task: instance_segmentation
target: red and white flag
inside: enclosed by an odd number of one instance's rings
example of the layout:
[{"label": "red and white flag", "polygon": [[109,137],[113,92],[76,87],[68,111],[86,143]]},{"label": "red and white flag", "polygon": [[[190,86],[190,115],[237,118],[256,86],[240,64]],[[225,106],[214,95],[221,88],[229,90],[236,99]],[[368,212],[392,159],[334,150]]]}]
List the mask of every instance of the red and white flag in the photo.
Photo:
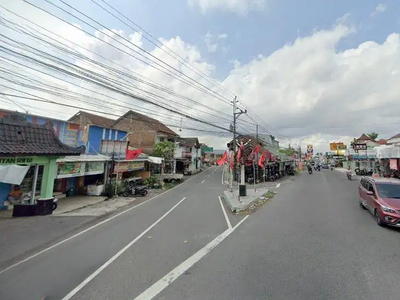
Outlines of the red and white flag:
[{"label": "red and white flag", "polygon": [[133,160],[139,157],[139,155],[145,150],[143,149],[131,150],[127,149],[126,152],[126,160]]},{"label": "red and white flag", "polygon": [[226,150],[222,157],[218,160],[217,159],[217,164],[220,166],[227,162],[228,158]]},{"label": "red and white flag", "polygon": [[262,168],[264,168],[265,167],[264,162],[266,157],[266,153],[263,153],[260,158],[258,162],[258,165]]}]

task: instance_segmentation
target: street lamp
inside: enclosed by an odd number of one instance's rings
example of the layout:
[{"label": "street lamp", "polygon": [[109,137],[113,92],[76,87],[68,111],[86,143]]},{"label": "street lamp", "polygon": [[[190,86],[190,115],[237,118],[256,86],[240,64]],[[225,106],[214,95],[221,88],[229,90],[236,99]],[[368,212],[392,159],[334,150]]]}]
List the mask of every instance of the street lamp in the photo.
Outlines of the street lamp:
[{"label": "street lamp", "polygon": [[301,163],[301,142],[306,139],[309,139],[311,137],[303,137],[303,138],[299,140],[299,157]]}]

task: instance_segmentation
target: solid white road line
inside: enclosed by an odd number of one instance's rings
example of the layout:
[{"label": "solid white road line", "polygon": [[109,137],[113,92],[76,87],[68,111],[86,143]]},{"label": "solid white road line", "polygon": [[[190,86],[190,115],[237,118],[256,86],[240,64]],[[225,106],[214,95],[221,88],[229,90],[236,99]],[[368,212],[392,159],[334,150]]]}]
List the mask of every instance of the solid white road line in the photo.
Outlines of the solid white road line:
[{"label": "solid white road line", "polygon": [[108,266],[120,256],[129,248],[154,227],[161,221],[169,214],[181,203],[187,198],[185,197],[176,204],[161,217],[149,227],[133,240],[118,252],[110,259],[106,262],[104,264],[88,277],[80,284],[76,287],[68,294],[63,298],[62,299],[62,300],[66,300],[70,299],[76,294],[86,285],[92,280]]},{"label": "solid white road line", "polygon": [[204,180],[200,183],[202,184],[206,181]]},{"label": "solid white road line", "polygon": [[224,206],[222,201],[221,196],[218,196],[221,207],[226,221],[228,226],[228,228],[232,228],[232,227],[231,223],[226,212],[226,210]]},{"label": "solid white road line", "polygon": [[158,281],[146,290],[141,294],[134,299],[136,300],[151,300],[183,274],[190,268],[199,261],[213,249],[217,246],[235,230],[244,221],[248,218],[248,214],[234,227],[228,229],[221,234],[204,247],[197,252],[182,263]]},{"label": "solid white road line", "polygon": [[281,184],[282,183],[278,183],[276,186],[276,188],[279,188]]},{"label": "solid white road line", "polygon": [[138,207],[171,191],[185,184],[189,181],[193,179],[202,174],[203,173],[200,173],[188,179],[181,184],[174,187],[143,202],[137,205],[127,209],[90,227],[76,234],[57,243],[34,254],[0,271],[0,275],[9,270],[17,266],[38,256],[64,243],[85,233],[99,226],[132,210]]}]

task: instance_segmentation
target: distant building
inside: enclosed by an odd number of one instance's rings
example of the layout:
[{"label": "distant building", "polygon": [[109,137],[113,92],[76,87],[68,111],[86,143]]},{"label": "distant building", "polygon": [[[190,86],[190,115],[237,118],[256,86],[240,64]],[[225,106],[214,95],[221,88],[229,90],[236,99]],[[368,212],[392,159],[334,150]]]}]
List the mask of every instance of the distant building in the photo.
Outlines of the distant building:
[{"label": "distant building", "polygon": [[166,141],[175,142],[179,136],[179,135],[159,121],[145,115],[130,110],[114,122],[113,128],[128,132],[129,147],[139,148],[143,148],[145,153],[151,153],[153,150],[156,143]]},{"label": "distant building", "polygon": [[192,172],[196,172],[200,170],[201,166],[201,159],[202,157],[200,144],[198,138],[194,137],[189,138],[179,138],[176,144],[176,148],[174,157],[175,159],[175,166],[174,168],[177,173],[182,173],[186,170]]},{"label": "distant building", "polygon": [[82,142],[86,147],[87,151],[85,153],[92,154],[100,153],[101,147],[101,141],[104,140],[114,141],[117,140],[125,140],[127,137],[127,131],[119,130],[113,128],[114,120],[104,117],[86,112],[82,111],[78,112],[67,121],[73,122],[78,124],[83,132]]}]

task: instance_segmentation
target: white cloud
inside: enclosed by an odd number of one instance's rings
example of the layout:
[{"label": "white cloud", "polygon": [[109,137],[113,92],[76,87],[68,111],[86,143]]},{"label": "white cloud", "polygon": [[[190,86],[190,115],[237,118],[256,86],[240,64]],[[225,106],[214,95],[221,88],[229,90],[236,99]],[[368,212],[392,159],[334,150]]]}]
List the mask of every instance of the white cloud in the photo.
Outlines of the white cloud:
[{"label": "white cloud", "polygon": [[225,39],[229,36],[225,33],[221,34],[219,34],[218,37],[218,39]]},{"label": "white cloud", "polygon": [[222,44],[221,51],[226,54],[229,50],[229,47],[225,45],[224,46],[224,42],[228,37],[229,36],[225,33],[220,34],[217,36],[216,37],[208,31],[206,35],[205,35],[203,39],[207,47],[208,52],[214,53],[215,52],[216,52],[220,45],[221,44]]},{"label": "white cloud", "polygon": [[192,7],[198,7],[201,11],[204,14],[210,11],[215,10],[220,10],[237,14],[242,16],[246,15],[250,11],[254,10],[259,11],[264,9],[266,4],[266,0],[188,0],[188,4]]},{"label": "white cloud", "polygon": [[[281,136],[291,136],[294,144],[300,137],[312,137],[302,143],[303,149],[308,142],[313,143],[316,151],[328,151],[330,141],[347,141],[364,133],[375,131],[382,137],[388,137],[399,132],[398,125],[387,126],[391,123],[398,124],[400,91],[400,38],[398,33],[390,34],[382,44],[367,40],[354,48],[338,52],[337,45],[356,31],[353,27],[341,22],[330,29],[315,31],[308,35],[304,33],[292,43],[284,46],[267,57],[261,55],[248,62],[232,61],[232,69],[221,84],[235,94],[259,115],[281,141]],[[164,96],[160,101],[167,101],[171,107],[187,105],[182,111],[229,127],[229,121],[223,120],[219,110],[231,115],[231,107],[200,91],[159,71],[125,53],[118,51],[99,40],[108,40],[113,46],[123,47],[130,55],[137,55],[133,46],[121,39],[121,35],[135,44],[143,46],[141,34],[131,34],[114,29],[113,36],[119,38],[117,42],[104,35],[104,31],[96,33],[97,39],[78,32],[59,24],[49,23],[48,27],[76,43],[111,60],[101,62],[129,74],[138,74],[191,99],[196,99],[195,103],[183,99],[170,96],[125,76],[112,74],[108,71],[80,60],[75,62],[112,78]],[[187,43],[178,37],[162,41],[164,47],[147,49],[151,54],[205,86],[210,87],[209,80],[205,79],[204,74],[212,77],[216,67],[205,60],[196,46]],[[98,109],[114,106],[109,112],[119,114],[125,110],[116,105],[127,102],[132,109],[139,107],[160,111],[158,109],[88,83],[76,82],[81,88],[73,86],[62,80],[51,79],[47,76],[39,79],[45,82],[52,82],[58,86],[83,93],[89,97],[95,96],[106,102],[95,107],[82,102],[78,104]],[[203,141],[217,148],[224,148],[229,137],[216,137],[200,131],[182,130],[185,136],[198,136]],[[167,54],[168,49],[172,49],[202,72],[187,68],[180,62]],[[149,113],[167,123],[180,124],[180,117],[170,114],[162,117]],[[195,127],[199,129],[204,127],[184,118],[182,127]],[[85,90],[81,87],[103,92],[105,96],[100,96]],[[78,50],[92,59],[100,60],[100,58],[83,50]],[[211,35],[214,39],[212,43],[224,41],[219,35]],[[55,96],[37,92],[44,97],[59,101]],[[55,107],[63,114],[68,117],[72,112]],[[216,92],[231,97],[223,91],[214,88]],[[248,132],[255,129],[243,126]],[[181,79],[189,80],[181,74]],[[31,106],[37,103],[26,102]],[[45,110],[49,106],[40,106]],[[218,116],[209,116],[211,112]],[[199,104],[207,105],[208,109]]]},{"label": "white cloud", "polygon": [[375,11],[371,12],[371,17],[373,17],[386,11],[388,6],[387,4],[382,4],[382,3],[378,5],[377,5],[374,10]]},{"label": "white cloud", "polygon": [[208,52],[212,52],[212,53],[217,51],[218,45],[217,43],[212,42],[212,36],[210,32],[207,32],[207,33],[204,38],[204,41],[206,44]]}]

